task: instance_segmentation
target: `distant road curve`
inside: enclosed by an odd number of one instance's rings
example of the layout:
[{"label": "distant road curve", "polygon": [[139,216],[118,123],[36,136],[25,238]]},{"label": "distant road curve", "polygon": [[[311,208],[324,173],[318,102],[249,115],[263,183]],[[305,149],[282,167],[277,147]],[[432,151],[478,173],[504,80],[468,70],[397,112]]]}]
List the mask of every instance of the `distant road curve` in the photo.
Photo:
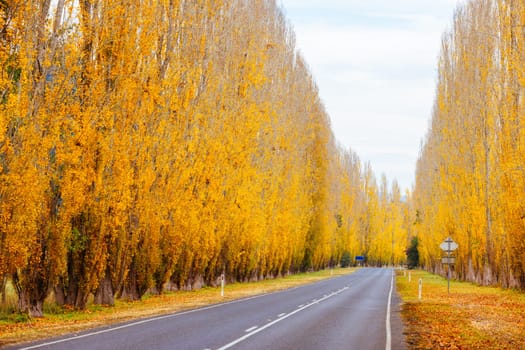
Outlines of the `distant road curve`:
[{"label": "distant road curve", "polygon": [[5,349],[95,349],[99,350],[110,349],[162,349],[215,350],[238,349],[299,349],[303,350],[336,349],[405,349],[399,312],[399,300],[396,293],[392,269],[366,268],[350,274],[283,291],[210,306],[198,309],[125,323],[41,341],[13,346]]}]

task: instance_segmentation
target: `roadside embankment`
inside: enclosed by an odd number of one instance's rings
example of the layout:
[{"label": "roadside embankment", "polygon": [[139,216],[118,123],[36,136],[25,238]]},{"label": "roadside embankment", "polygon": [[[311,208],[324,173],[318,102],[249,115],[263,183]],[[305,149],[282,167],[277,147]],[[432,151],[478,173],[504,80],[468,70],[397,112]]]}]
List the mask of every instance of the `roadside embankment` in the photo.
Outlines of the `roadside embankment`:
[{"label": "roadside embankment", "polygon": [[[451,281],[449,295],[446,279],[440,276],[413,269],[410,273],[411,280],[409,283],[409,271],[397,271],[397,289],[403,301],[402,310],[402,316],[405,327],[405,333],[408,349],[525,349],[525,293],[514,290],[507,290],[495,287],[482,287],[466,282]],[[422,288],[421,299],[419,299],[419,278],[422,282]]]}]

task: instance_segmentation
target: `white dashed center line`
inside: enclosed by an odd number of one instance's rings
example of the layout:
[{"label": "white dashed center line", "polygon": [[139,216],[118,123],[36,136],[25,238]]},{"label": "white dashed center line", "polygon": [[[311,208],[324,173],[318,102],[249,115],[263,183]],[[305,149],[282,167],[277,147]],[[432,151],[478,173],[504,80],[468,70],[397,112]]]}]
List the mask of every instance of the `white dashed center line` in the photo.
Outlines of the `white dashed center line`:
[{"label": "white dashed center line", "polygon": [[294,311],[284,315],[278,319],[267,324],[261,327],[256,327],[255,329],[241,337],[219,348],[218,350],[224,350],[228,349],[250,337],[270,327],[275,324],[284,320],[289,317],[310,307],[334,296],[337,295],[347,289],[349,289],[346,287],[338,291],[330,294],[331,295],[326,295],[318,300],[314,302],[304,305],[304,304]]}]

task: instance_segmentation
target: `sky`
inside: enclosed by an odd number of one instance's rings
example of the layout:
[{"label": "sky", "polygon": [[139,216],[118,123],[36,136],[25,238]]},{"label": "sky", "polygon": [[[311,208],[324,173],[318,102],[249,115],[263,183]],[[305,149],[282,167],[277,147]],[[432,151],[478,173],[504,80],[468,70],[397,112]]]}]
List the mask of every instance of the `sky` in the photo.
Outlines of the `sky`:
[{"label": "sky", "polygon": [[280,0],[282,9],[295,31],[298,49],[308,64],[319,89],[319,94],[330,117],[332,129],[339,144],[356,152],[362,162],[370,162],[378,181],[384,173],[390,183],[395,179],[403,190],[413,188],[415,169],[421,143],[427,132],[433,107],[437,77],[437,67],[443,33],[450,31],[455,8],[463,1],[450,0]]}]

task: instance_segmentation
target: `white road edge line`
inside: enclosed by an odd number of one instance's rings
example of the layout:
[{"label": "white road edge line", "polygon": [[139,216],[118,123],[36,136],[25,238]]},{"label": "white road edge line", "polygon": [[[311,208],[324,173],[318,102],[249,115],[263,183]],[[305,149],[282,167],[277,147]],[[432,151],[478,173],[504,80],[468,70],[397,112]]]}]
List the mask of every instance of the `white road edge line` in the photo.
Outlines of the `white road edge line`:
[{"label": "white road edge line", "polygon": [[[126,324],[121,326],[104,329],[99,331],[91,332],[76,336],[69,337],[57,340],[20,348],[19,350],[29,350],[70,341],[110,332],[143,324],[155,321],[179,316],[207,310],[231,304],[243,302],[249,300],[267,296],[275,293],[265,293],[249,297],[230,301],[212,305],[205,307],[180,312],[146,319],[139,321]],[[281,292],[289,292],[301,288],[302,286],[297,286]]]},{"label": "white road edge line", "polygon": [[247,331],[247,333],[252,331],[256,329],[257,329],[258,326],[255,326],[251,327],[245,330],[246,333]]},{"label": "white road edge line", "polygon": [[280,317],[281,317],[285,315],[287,313],[282,313],[277,316]]},{"label": "white road edge line", "polygon": [[[283,320],[307,308],[319,303],[336,295],[340,293],[336,293],[322,298],[314,302],[307,304],[302,307],[295,310],[257,329],[217,349],[218,350],[224,350],[228,349],[250,337]],[[341,292],[348,289],[346,286]]]},{"label": "white road edge line", "polygon": [[394,271],[392,271],[391,283],[388,298],[387,310],[386,315],[386,341],[385,350],[391,350],[391,320],[390,322],[391,314],[391,303],[393,287],[394,277]]},{"label": "white road edge line", "polygon": [[18,350],[26,350],[35,349],[48,346],[75,340],[92,336],[100,334],[112,332],[118,330],[135,326],[155,321],[184,315],[207,310],[219,307],[226,305],[237,303],[261,297],[268,295],[269,294],[262,294],[242,299],[235,300],[228,302],[216,304],[205,307],[180,312],[156,317],[146,319],[130,323],[115,327],[104,329],[99,331],[91,332],[76,336],[74,336],[57,340],[39,344],[21,348]]}]

